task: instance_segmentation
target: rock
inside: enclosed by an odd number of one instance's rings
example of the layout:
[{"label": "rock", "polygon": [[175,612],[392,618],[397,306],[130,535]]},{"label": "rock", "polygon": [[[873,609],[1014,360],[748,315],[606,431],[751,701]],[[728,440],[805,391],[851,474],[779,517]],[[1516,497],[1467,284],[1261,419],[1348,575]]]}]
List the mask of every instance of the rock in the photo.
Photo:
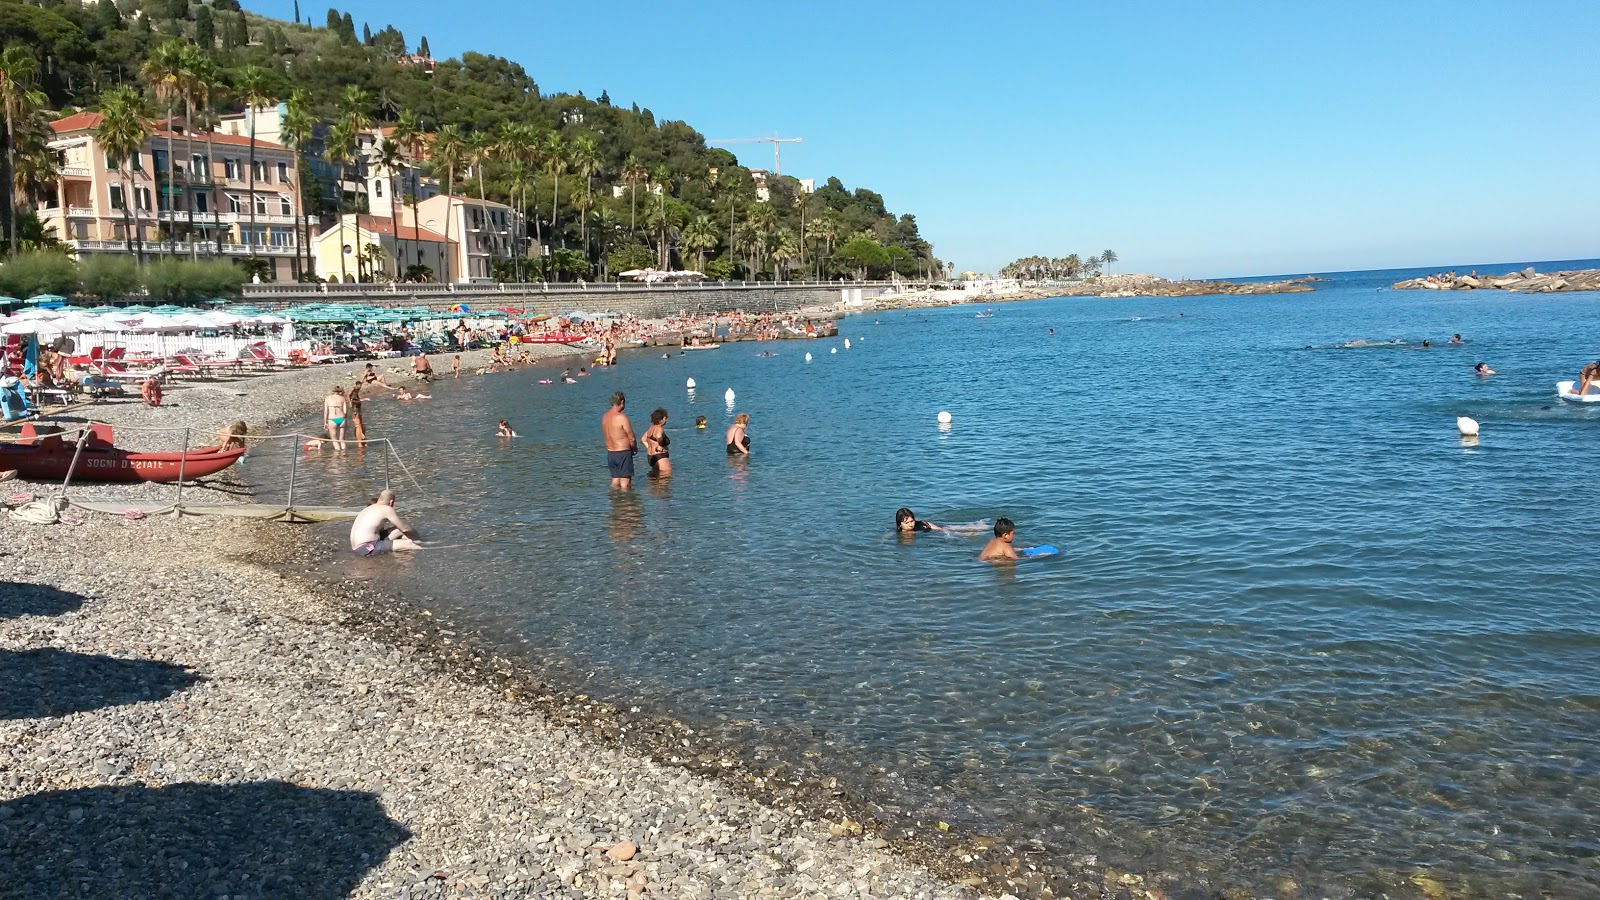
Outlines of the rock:
[{"label": "rock", "polygon": [[630,841],[622,841],[612,846],[606,851],[606,855],[612,859],[621,862],[631,861],[637,852],[637,846]]}]

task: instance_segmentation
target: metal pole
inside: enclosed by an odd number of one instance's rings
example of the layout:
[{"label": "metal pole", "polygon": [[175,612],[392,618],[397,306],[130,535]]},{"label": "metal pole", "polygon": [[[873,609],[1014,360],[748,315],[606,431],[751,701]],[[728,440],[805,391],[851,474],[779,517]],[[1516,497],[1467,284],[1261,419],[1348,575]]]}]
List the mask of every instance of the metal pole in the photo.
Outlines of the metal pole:
[{"label": "metal pole", "polygon": [[183,453],[180,457],[180,462],[177,485],[177,496],[174,503],[174,507],[181,507],[181,503],[185,470],[186,458],[189,447],[190,433],[190,429],[186,427],[184,431]]},{"label": "metal pole", "polygon": [[286,510],[292,510],[294,497],[297,469],[298,456],[300,452],[299,441],[300,436],[295,434],[294,441],[296,445],[292,447],[291,458],[291,471],[288,498],[286,502]]},{"label": "metal pole", "polygon": [[390,455],[393,450],[392,446],[386,438],[385,443],[385,463],[384,480],[385,490],[390,489]]},{"label": "metal pole", "polygon": [[76,469],[89,430],[94,423],[88,423],[85,427],[80,428],[78,439],[73,458],[58,495],[64,497],[72,476]]}]

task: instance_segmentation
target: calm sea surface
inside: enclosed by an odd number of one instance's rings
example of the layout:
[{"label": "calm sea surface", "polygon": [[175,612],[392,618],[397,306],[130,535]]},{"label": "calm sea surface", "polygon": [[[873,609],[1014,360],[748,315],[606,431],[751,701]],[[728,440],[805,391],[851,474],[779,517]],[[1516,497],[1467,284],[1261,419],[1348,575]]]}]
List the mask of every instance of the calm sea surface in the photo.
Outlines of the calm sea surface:
[{"label": "calm sea surface", "polygon": [[[1065,299],[998,305],[981,321],[972,306],[854,316],[828,341],[730,345],[666,359],[642,350],[574,385],[539,386],[549,367],[438,384],[428,403],[369,402],[372,431],[392,437],[425,489],[402,491],[401,509],[446,548],[403,559],[333,561],[330,576],[368,579],[503,639],[504,647],[605,698],[672,711],[760,757],[814,753],[886,807],[1043,842],[1050,853],[1267,889],[1285,875],[1334,895],[1366,895],[1423,874],[1488,895],[1541,890],[1568,897],[1600,893],[1600,589],[1596,579],[1600,410],[1557,401],[1554,383],[1600,355],[1600,295],[1392,292],[1396,271],[1334,274],[1312,294],[1232,298]],[[597,423],[612,390],[625,390],[637,432],[657,405],[669,410],[674,478],[609,493]],[[892,534],[892,511],[903,505],[940,524],[1009,516],[1023,543],[1054,543],[1063,555],[1004,567],[974,561],[982,539]],[[302,462],[320,501],[352,502],[382,476],[382,463],[353,455]],[[721,435],[735,412],[750,413],[753,457],[729,461]],[[287,460],[264,450],[247,467],[260,484],[280,484]],[[1308,349],[1354,340],[1427,339],[1435,348]],[[1458,415],[1482,421],[1481,442],[1457,437]],[[498,417],[507,416],[523,437],[495,439]],[[1485,381],[1470,370],[1481,359],[1500,372]]]}]

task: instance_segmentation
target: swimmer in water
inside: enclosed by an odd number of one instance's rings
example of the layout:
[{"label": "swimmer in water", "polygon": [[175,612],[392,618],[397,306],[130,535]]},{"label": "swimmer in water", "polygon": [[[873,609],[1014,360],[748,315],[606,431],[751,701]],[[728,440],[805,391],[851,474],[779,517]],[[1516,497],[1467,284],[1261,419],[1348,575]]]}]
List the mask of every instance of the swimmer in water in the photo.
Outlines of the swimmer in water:
[{"label": "swimmer in water", "polygon": [[1464,341],[1460,333],[1455,333],[1448,343],[1452,345],[1457,345],[1464,344]]},{"label": "swimmer in water", "polygon": [[980,553],[978,559],[985,561],[1000,561],[1015,560],[1019,558],[1012,544],[1015,533],[1014,523],[1009,519],[1002,517],[996,520],[993,530],[994,537],[990,539]]},{"label": "swimmer in water", "polygon": [[895,512],[896,531],[900,533],[912,533],[928,531],[942,531],[946,529],[925,520],[918,520],[909,508],[900,508]]},{"label": "swimmer in water", "polygon": [[696,429],[703,430],[707,428],[707,418],[704,416],[698,416],[696,419]]},{"label": "swimmer in water", "polygon": [[1431,341],[1427,339],[1424,339],[1421,344],[1421,348],[1424,349],[1431,348],[1432,346]]},{"label": "swimmer in water", "polygon": [[1485,377],[1497,374],[1494,370],[1489,367],[1486,362],[1479,362],[1475,364],[1474,371],[1476,375]]},{"label": "swimmer in water", "polygon": [[750,416],[746,413],[740,413],[735,417],[734,424],[727,429],[725,436],[726,448],[728,456],[748,456],[750,452],[751,441],[746,432]]},{"label": "swimmer in water", "polygon": [[507,419],[502,418],[498,423],[497,436],[509,438],[517,436],[517,433],[510,426]]}]

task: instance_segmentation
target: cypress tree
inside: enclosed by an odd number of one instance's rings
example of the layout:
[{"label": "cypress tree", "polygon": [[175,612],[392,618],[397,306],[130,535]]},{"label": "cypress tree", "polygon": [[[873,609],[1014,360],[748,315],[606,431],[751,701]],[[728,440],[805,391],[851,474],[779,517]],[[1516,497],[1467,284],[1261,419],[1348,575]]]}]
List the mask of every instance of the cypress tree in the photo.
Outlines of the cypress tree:
[{"label": "cypress tree", "polygon": [[371,46],[373,42],[373,36],[369,24],[364,22],[362,27],[363,37],[363,43],[368,46]]},{"label": "cypress tree", "polygon": [[327,13],[326,28],[331,31],[338,33],[341,27],[341,19],[338,11],[334,8],[330,8]]},{"label": "cypress tree", "polygon": [[427,58],[431,58],[428,41],[427,37],[425,35],[421,37],[418,47],[418,55]]},{"label": "cypress tree", "polygon": [[245,13],[242,10],[236,14],[236,42],[238,46],[245,47],[249,45],[250,41],[249,26]]},{"label": "cypress tree", "polygon": [[200,48],[209,52],[215,45],[216,40],[215,25],[211,6],[201,5],[195,12],[195,39]]},{"label": "cypress tree", "polygon": [[299,4],[298,0],[294,0],[294,20],[296,24],[300,24],[301,16]]}]

